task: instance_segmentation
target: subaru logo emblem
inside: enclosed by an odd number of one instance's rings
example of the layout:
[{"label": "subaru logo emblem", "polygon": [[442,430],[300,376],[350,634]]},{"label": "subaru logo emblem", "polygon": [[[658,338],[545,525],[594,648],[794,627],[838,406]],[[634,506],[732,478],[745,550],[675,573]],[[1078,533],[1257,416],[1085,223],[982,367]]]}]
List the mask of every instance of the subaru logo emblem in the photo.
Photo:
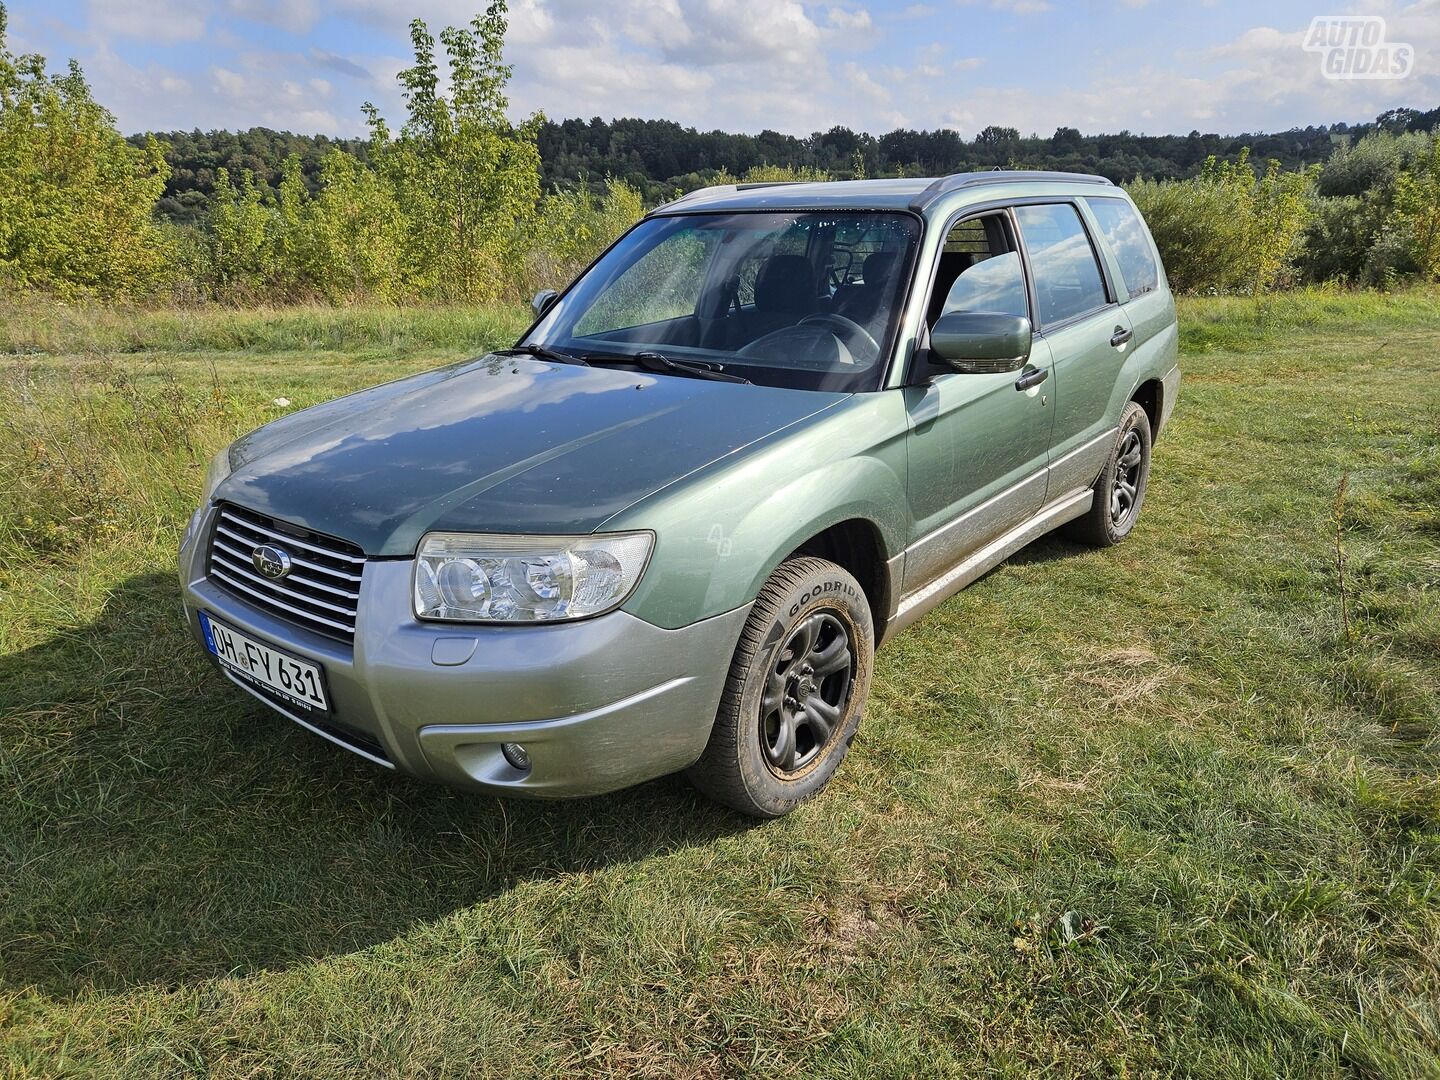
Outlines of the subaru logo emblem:
[{"label": "subaru logo emblem", "polygon": [[290,555],[280,548],[267,544],[255,548],[251,556],[253,565],[262,576],[271,580],[279,580],[288,575],[293,567]]}]

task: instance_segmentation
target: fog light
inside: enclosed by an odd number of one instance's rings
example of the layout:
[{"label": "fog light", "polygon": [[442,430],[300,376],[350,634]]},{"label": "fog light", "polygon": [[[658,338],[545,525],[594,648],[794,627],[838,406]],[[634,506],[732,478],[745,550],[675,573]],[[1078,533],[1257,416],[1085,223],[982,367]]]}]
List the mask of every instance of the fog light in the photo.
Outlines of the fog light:
[{"label": "fog light", "polygon": [[523,772],[529,771],[531,763],[528,753],[523,746],[517,743],[509,742],[502,744],[502,752],[507,761],[515,768]]}]

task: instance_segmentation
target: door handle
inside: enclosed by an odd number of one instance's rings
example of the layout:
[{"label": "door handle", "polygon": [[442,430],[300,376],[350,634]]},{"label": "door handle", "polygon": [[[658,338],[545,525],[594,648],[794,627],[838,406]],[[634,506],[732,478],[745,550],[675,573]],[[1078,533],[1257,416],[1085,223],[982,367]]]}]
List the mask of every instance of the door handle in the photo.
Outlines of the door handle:
[{"label": "door handle", "polygon": [[1117,348],[1130,341],[1133,336],[1132,330],[1125,327],[1117,325],[1110,339],[1111,346]]},{"label": "door handle", "polygon": [[1048,378],[1049,372],[1048,368],[1037,367],[1032,365],[1025,368],[1021,373],[1014,385],[1017,391],[1023,391],[1041,384]]}]

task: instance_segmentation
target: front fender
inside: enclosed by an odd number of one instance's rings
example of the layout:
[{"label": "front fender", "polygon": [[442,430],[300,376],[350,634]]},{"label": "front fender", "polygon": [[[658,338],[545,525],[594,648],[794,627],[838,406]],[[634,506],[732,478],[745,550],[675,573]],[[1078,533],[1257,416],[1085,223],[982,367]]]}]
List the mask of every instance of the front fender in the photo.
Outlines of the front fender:
[{"label": "front fender", "polygon": [[861,519],[877,528],[887,560],[903,549],[907,523],[905,428],[904,406],[897,391],[884,391],[858,396],[802,426],[740,452],[633,506],[603,525],[605,530],[650,529],[656,533],[656,548],[640,585],[623,607],[626,611],[664,628],[677,628],[749,603],[782,560],[818,533],[845,520]]}]

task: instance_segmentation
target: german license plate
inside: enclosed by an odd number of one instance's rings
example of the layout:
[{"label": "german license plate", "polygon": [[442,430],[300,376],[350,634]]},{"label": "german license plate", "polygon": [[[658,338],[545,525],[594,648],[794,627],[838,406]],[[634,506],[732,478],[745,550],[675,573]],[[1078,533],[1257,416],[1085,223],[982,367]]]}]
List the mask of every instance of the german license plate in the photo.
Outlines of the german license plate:
[{"label": "german license plate", "polygon": [[306,712],[329,712],[329,704],[326,696],[323,668],[234,629],[202,611],[199,616],[207,647],[225,669],[285,703],[297,706]]}]

